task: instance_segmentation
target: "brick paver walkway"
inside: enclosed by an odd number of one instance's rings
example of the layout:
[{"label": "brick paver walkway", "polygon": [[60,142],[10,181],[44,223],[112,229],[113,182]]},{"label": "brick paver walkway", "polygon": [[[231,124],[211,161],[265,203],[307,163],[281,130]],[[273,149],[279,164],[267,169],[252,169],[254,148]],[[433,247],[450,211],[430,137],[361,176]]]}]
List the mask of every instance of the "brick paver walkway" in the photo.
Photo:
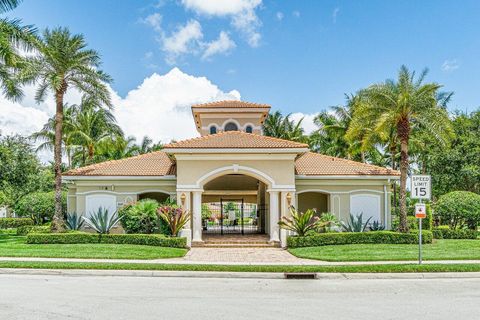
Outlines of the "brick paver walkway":
[{"label": "brick paver walkway", "polygon": [[239,262],[247,264],[252,263],[301,263],[305,259],[300,259],[292,255],[286,250],[278,248],[205,248],[200,247],[196,248],[192,248],[183,259],[184,261],[218,263],[226,263]]}]

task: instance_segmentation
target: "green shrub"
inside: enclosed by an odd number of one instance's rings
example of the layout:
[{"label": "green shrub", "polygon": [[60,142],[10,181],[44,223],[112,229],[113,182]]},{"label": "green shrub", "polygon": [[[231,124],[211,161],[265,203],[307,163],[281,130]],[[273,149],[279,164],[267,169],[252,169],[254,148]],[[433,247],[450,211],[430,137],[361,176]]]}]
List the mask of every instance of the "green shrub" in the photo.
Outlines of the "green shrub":
[{"label": "green shrub", "polygon": [[35,233],[47,233],[51,232],[51,227],[49,226],[43,226],[25,225],[27,226],[22,226],[17,228],[17,230],[16,235],[20,236],[24,236],[28,234]]},{"label": "green shrub", "polygon": [[[19,202],[15,205],[15,212],[18,216],[23,217],[29,217],[33,219],[35,224],[40,225],[48,221],[51,221],[55,211],[55,197],[54,192],[37,192],[35,193],[28,194],[21,198]],[[62,207],[65,215],[66,211],[66,194],[62,192]]]},{"label": "green shrub", "polygon": [[[433,216],[432,212],[431,207],[428,203],[427,206],[427,213],[426,218],[422,219],[422,230],[432,230],[433,226]],[[407,223],[409,230],[418,230],[419,228],[419,219],[414,216],[407,216]],[[392,222],[392,230],[398,230],[399,222],[399,218],[395,216]]]},{"label": "green shrub", "polygon": [[38,233],[33,234],[31,233],[27,235],[26,243],[31,244],[82,244],[93,243],[122,244],[149,245],[152,246],[169,247],[182,248],[186,247],[186,238],[182,237],[169,237],[158,234],[105,234],[101,235],[97,234],[81,232],[72,232],[70,233],[48,233],[44,234]]},{"label": "green shrub", "polygon": [[446,194],[440,197],[435,206],[435,214],[439,217],[442,224],[448,224],[451,229],[461,229],[467,226],[469,229],[476,230],[480,220],[480,195],[472,192],[464,191],[455,191]]},{"label": "green shrub", "polygon": [[1,229],[17,228],[22,226],[33,225],[33,220],[29,218],[0,218],[0,229]]},{"label": "green shrub", "polygon": [[121,224],[126,233],[131,234],[151,234],[155,233],[170,234],[168,226],[157,216],[157,211],[160,205],[157,201],[150,199],[144,199],[132,204],[128,204],[119,210],[118,212]]},{"label": "green shrub", "polygon": [[443,226],[441,227],[435,228],[432,230],[433,236],[436,239],[476,239],[478,234],[476,230],[466,229],[451,229],[447,226]]},{"label": "green shrub", "polygon": [[[403,233],[388,231],[375,231],[373,232],[353,232],[331,233],[317,234],[303,237],[295,236],[291,236],[287,238],[287,246],[291,248],[302,247],[309,247],[331,245],[358,244],[414,244],[418,243],[418,233]],[[422,231],[422,243],[431,243],[433,239],[432,232],[430,231]]]}]

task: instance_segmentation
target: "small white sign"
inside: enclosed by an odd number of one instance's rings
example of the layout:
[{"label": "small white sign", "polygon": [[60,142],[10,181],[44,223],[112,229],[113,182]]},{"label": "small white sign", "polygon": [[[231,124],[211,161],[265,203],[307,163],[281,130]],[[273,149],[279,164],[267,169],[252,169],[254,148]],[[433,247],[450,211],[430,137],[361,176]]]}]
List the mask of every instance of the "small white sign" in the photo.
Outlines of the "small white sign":
[{"label": "small white sign", "polygon": [[431,197],[431,176],[429,175],[412,175],[411,178],[411,198],[414,199],[428,199],[428,201]]},{"label": "small white sign", "polygon": [[415,217],[421,219],[426,218],[426,204],[417,203],[416,205],[415,203]]}]

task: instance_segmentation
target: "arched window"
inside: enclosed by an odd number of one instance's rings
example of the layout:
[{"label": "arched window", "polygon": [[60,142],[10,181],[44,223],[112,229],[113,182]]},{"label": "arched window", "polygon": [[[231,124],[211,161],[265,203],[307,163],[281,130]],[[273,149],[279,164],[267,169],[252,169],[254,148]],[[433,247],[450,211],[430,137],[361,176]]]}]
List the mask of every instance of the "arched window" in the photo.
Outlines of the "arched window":
[{"label": "arched window", "polygon": [[253,131],[253,129],[251,125],[248,125],[245,130],[246,133],[252,133]]},{"label": "arched window", "polygon": [[224,131],[238,131],[238,127],[235,123],[231,122],[230,122],[225,125]]},{"label": "arched window", "polygon": [[215,126],[211,126],[210,129],[210,134],[216,134],[217,132],[217,128]]}]

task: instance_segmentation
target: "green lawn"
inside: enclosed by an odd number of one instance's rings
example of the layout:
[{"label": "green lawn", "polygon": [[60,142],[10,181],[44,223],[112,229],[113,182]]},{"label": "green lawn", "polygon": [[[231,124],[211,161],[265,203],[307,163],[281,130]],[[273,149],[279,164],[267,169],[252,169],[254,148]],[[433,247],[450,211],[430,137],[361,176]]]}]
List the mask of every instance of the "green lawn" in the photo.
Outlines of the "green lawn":
[{"label": "green lawn", "polygon": [[185,271],[204,271],[227,272],[273,272],[277,273],[290,272],[342,273],[404,273],[427,272],[480,272],[480,264],[431,264],[425,265],[412,264],[400,265],[396,264],[384,265],[358,265],[336,266],[307,266],[303,265],[295,266],[267,265],[196,265],[166,264],[124,263],[103,263],[93,262],[89,263],[75,262],[42,262],[20,261],[0,261],[0,268],[19,268],[42,269],[87,269],[110,270],[156,270]]},{"label": "green lawn", "polygon": [[154,246],[133,245],[121,244],[25,244],[25,237],[5,235],[0,234],[0,257],[28,257],[63,258],[87,258],[110,259],[147,259],[170,258],[183,257],[188,250],[179,248],[169,248]]},{"label": "green lawn", "polygon": [[[414,260],[418,259],[418,245],[388,244],[355,244],[353,245],[337,245],[299,248],[289,249],[292,254],[301,258],[314,259],[328,261],[371,261]],[[480,260],[480,240],[434,240],[434,243],[423,245],[423,256],[424,260]]]}]

